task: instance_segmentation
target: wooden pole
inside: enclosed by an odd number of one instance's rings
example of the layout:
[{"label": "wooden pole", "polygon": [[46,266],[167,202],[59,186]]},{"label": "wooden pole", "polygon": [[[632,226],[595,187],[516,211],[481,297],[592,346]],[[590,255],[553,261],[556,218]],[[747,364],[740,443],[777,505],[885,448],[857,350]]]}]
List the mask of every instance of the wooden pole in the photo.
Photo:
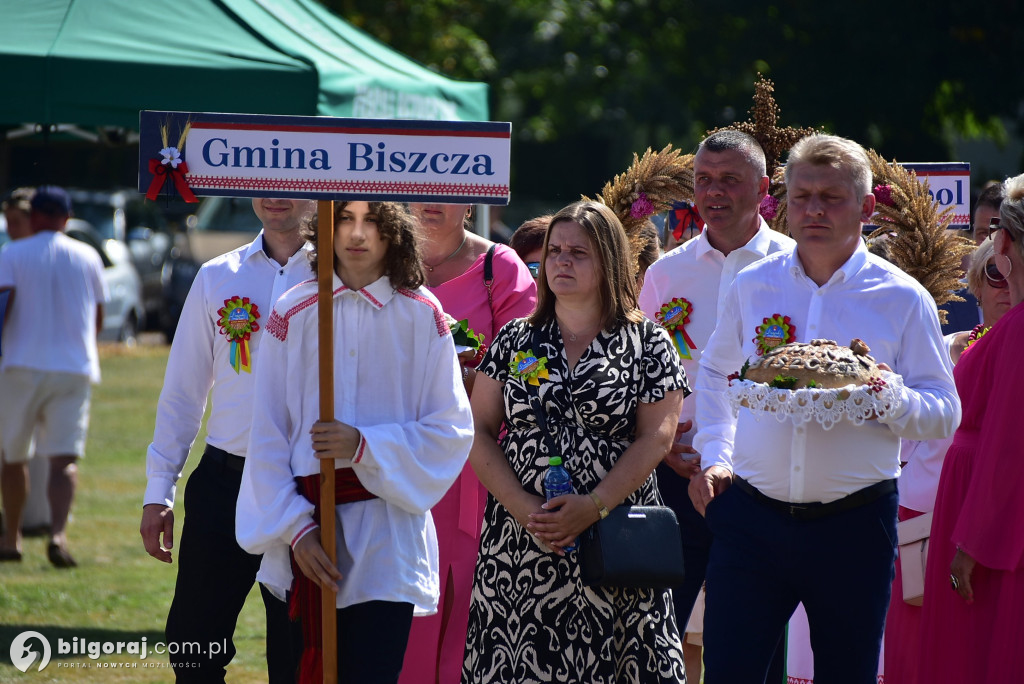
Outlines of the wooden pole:
[{"label": "wooden pole", "polygon": [[[333,244],[334,222],[334,201],[321,199],[318,203],[318,238],[317,242],[318,264],[318,343],[320,421],[334,421],[333,303],[334,248]],[[321,478],[320,482],[321,540],[323,549],[332,563],[337,563],[335,523],[335,465],[333,459],[321,459],[320,464]],[[336,592],[321,589],[323,672],[323,684],[337,684],[337,650]]]}]

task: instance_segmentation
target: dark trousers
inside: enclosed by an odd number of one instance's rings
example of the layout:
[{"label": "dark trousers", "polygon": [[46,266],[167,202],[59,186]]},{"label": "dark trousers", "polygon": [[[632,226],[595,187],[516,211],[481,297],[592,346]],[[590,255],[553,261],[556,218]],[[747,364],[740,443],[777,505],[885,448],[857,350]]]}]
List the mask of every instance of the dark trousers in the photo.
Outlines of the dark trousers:
[{"label": "dark trousers", "polygon": [[678,519],[683,549],[683,556],[685,575],[684,583],[678,587],[673,588],[673,599],[677,622],[681,633],[684,631],[694,605],[705,580],[711,542],[711,534],[703,517],[694,508],[688,494],[689,480],[680,476],[663,463],[657,467],[658,487],[665,504],[674,511]]},{"label": "dark trousers", "polygon": [[709,505],[706,518],[714,537],[708,565],[704,641],[705,684],[762,684],[771,657],[797,604],[803,602],[808,616],[814,660],[814,684],[874,684],[894,570],[897,497],[895,491],[861,507],[814,520],[796,520],[755,500],[733,485]]},{"label": "dark trousers", "polygon": [[[231,467],[231,460],[219,462],[212,457],[210,446],[188,481],[184,495],[185,518],[178,547],[178,571],[174,596],[166,623],[167,648],[179,651],[169,656],[178,682],[224,682],[226,667],[236,653],[232,638],[238,616],[254,583],[262,556],[248,554],[235,541],[235,507],[241,480],[241,471]],[[266,645],[269,683],[293,684],[301,650],[301,632],[297,623],[290,622],[286,602],[277,599],[261,586],[266,611],[267,629]]]},{"label": "dark trousers", "polygon": [[413,604],[382,601],[369,601],[337,610],[338,684],[397,684],[401,671],[413,616]]},{"label": "dark trousers", "polygon": [[[694,507],[688,493],[689,480],[678,475],[666,465],[660,463],[657,468],[658,487],[666,506],[672,508],[678,519],[682,541],[685,576],[684,583],[678,587],[673,588],[673,602],[680,634],[683,634],[700,591],[705,582],[712,537],[705,519]],[[773,656],[766,680],[770,684],[784,684],[785,674],[785,640],[780,640]]]}]

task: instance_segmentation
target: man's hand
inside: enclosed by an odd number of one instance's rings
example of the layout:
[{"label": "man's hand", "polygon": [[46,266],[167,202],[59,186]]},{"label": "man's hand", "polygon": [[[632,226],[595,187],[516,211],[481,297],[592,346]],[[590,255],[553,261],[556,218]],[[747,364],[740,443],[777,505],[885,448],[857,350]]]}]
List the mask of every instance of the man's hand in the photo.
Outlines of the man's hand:
[{"label": "man's hand", "polygon": [[148,504],[144,506],[140,527],[140,531],[146,551],[153,557],[168,564],[172,562],[172,556],[169,549],[173,548],[173,529],[174,517],[172,509],[162,504]]},{"label": "man's hand", "polygon": [[360,432],[354,427],[336,420],[332,421],[318,421],[314,423],[311,429],[312,444],[316,457],[322,459],[353,459],[360,443]]},{"label": "man's hand", "polygon": [[342,579],[342,575],[334,563],[327,555],[323,549],[321,542],[320,528],[316,528],[300,538],[293,547],[293,552],[295,560],[302,572],[309,578],[322,587],[337,593],[338,589],[337,582]]},{"label": "man's hand", "polygon": [[732,484],[733,474],[729,469],[722,466],[710,466],[698,475],[692,478],[688,488],[688,492],[694,507],[701,515],[705,515],[707,506],[714,498],[722,493]]},{"label": "man's hand", "polygon": [[681,437],[692,429],[693,421],[689,420],[677,424],[674,441],[669,452],[663,460],[675,473],[684,478],[688,479],[700,472],[700,455],[692,446],[680,443]]}]

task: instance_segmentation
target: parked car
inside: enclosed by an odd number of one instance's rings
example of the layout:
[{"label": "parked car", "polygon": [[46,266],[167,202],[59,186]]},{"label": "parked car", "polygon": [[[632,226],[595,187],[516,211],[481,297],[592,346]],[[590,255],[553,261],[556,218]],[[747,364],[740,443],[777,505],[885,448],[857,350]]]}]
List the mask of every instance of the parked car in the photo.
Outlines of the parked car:
[{"label": "parked car", "polygon": [[142,300],[147,320],[152,328],[158,326],[164,306],[161,271],[173,248],[173,238],[160,201],[154,202],[147,201],[139,192],[130,189],[106,191],[69,189],[73,206],[73,215],[91,224],[103,241],[115,240],[125,246],[142,282]]},{"label": "parked car", "polygon": [[77,218],[70,218],[67,225],[66,234],[70,237],[83,242],[96,249],[104,265],[103,275],[110,297],[104,308],[103,327],[98,337],[99,341],[117,341],[133,347],[136,343],[138,331],[143,327],[146,314],[143,304],[141,279],[134,265],[132,255],[125,243],[115,239],[103,239],[99,232],[87,222]]},{"label": "parked car", "polygon": [[252,210],[252,198],[207,197],[202,200],[194,217],[188,221],[186,230],[176,236],[175,244],[170,257],[164,264],[162,276],[164,306],[159,325],[170,342],[172,338],[188,292],[201,265],[211,259],[252,241],[262,226]]}]

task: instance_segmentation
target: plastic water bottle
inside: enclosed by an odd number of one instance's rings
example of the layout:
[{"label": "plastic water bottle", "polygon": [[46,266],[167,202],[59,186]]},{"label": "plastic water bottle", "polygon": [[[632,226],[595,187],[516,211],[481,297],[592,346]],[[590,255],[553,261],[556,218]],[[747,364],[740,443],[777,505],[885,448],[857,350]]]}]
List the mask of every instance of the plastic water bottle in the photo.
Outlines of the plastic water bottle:
[{"label": "plastic water bottle", "polygon": [[[574,489],[572,484],[570,475],[562,465],[562,459],[558,456],[553,456],[549,458],[549,466],[543,480],[543,486],[546,498],[549,501],[554,498],[562,495],[574,493]],[[574,551],[578,547],[575,541],[567,546],[563,547],[564,551]]]}]

